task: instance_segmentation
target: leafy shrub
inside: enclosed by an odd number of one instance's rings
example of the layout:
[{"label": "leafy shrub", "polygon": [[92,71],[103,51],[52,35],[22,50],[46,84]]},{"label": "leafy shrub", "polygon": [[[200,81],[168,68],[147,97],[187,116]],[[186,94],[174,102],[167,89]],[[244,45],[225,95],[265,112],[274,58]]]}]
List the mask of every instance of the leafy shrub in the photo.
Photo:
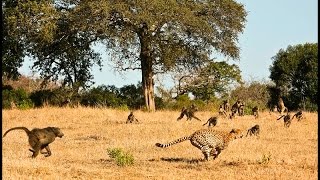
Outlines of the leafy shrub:
[{"label": "leafy shrub", "polygon": [[13,108],[12,105],[12,103],[14,103],[18,109],[28,109],[33,107],[33,105],[32,101],[29,97],[28,93],[23,89],[20,88],[16,90],[12,89],[6,89],[2,90],[2,106],[4,109]]},{"label": "leafy shrub", "polygon": [[130,153],[125,152],[120,148],[114,148],[112,149],[107,149],[107,150],[109,157],[110,157],[115,160],[118,166],[129,166],[134,164],[134,159],[133,155],[129,154]]}]

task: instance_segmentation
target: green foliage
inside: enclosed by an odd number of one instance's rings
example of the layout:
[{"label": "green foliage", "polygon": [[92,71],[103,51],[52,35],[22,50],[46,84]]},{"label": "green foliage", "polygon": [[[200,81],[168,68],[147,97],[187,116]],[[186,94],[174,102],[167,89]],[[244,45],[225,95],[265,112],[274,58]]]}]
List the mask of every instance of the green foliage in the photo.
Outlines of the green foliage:
[{"label": "green foliage", "polygon": [[[273,57],[273,63],[270,69],[271,74],[270,78],[274,81],[279,92],[278,96],[286,97],[288,100],[285,102],[289,109],[293,110],[294,109],[303,108],[301,109],[309,108],[306,110],[316,110],[312,108],[317,104],[318,90],[318,43],[306,43],[304,44],[300,44],[293,46],[288,46],[286,50],[280,49],[278,53]],[[310,106],[305,107],[307,103],[315,104]]]},{"label": "green foliage", "polygon": [[134,164],[134,159],[133,155],[129,154],[130,153],[125,152],[120,148],[111,148],[107,149],[107,150],[109,157],[115,160],[118,166],[129,166]]},{"label": "green foliage", "polygon": [[125,106],[125,100],[124,100],[119,97],[120,91],[119,93],[119,89],[112,85],[110,86],[101,85],[101,86],[96,87],[89,90],[85,93],[82,96],[81,104],[87,106],[99,107],[100,106],[105,106],[114,108],[123,106],[124,104]]},{"label": "green foliage", "polygon": [[[243,32],[247,14],[243,5],[234,0],[226,1],[208,1],[204,3],[200,1],[174,1],[160,0],[138,1],[106,1],[102,0],[90,1],[78,1],[62,0],[58,2],[41,0],[17,1],[6,0],[2,3],[3,9],[4,31],[4,63],[3,70],[9,76],[16,76],[17,70],[22,64],[22,59],[27,55],[34,59],[33,69],[39,71],[42,78],[47,82],[51,80],[56,81],[61,77],[64,86],[72,87],[76,93],[81,89],[91,87],[93,76],[90,69],[95,65],[101,66],[101,58],[99,53],[93,51],[92,46],[97,42],[103,42],[111,55],[116,67],[119,71],[131,69],[141,69],[143,78],[142,87],[148,97],[143,99],[149,99],[151,106],[154,100],[153,92],[153,75],[162,72],[166,72],[181,67],[189,69],[195,69],[209,59],[210,55],[218,52],[234,59],[239,59],[238,35]],[[144,102],[147,108],[151,108],[148,102]]]},{"label": "green foliage", "polygon": [[180,88],[179,91],[187,92],[191,92],[195,97],[195,99],[200,99],[208,102],[209,101],[215,98],[216,95],[226,93],[230,85],[237,83],[241,83],[241,71],[237,65],[230,65],[224,61],[220,62],[209,62],[197,71],[190,73],[193,75],[188,75],[183,77],[179,79]]},{"label": "green foliage", "polygon": [[133,109],[138,109],[144,105],[144,101],[142,93],[142,86],[140,82],[136,85],[132,85],[134,84],[122,86],[119,90],[119,96],[121,99],[125,101],[125,102],[128,106],[129,107]]},{"label": "green foliage", "polygon": [[236,89],[232,90],[230,96],[231,98],[230,103],[231,107],[237,100],[241,100],[245,102],[245,108],[244,110],[245,114],[251,114],[251,111],[254,106],[258,106],[260,110],[268,109],[268,102],[270,98],[270,93],[268,87],[271,86],[267,83],[255,81],[252,82],[243,84],[243,85],[236,87]]},{"label": "green foliage", "polygon": [[18,109],[26,109],[33,108],[33,104],[27,92],[23,89],[20,88],[16,90],[12,89],[13,90],[6,89],[2,89],[2,108],[6,109],[10,108],[14,108],[12,106],[12,103],[14,103]]}]

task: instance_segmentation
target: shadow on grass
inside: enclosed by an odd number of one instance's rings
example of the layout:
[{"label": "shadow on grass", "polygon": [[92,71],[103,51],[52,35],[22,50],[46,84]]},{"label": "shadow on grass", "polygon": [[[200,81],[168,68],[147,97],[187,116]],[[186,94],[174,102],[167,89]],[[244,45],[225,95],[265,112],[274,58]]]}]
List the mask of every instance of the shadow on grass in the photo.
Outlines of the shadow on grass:
[{"label": "shadow on grass", "polygon": [[179,158],[160,158],[161,161],[165,161],[173,163],[178,162],[185,162],[191,164],[197,164],[201,162],[206,162],[202,159],[195,159]]}]

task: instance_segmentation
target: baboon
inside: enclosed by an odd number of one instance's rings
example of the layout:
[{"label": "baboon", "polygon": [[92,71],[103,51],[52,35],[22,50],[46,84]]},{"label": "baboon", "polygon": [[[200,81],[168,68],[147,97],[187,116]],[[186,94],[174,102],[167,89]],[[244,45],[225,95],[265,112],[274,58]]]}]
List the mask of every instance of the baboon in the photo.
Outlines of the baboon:
[{"label": "baboon", "polygon": [[224,115],[226,118],[227,116],[225,109],[224,110],[223,105],[220,105],[219,110],[219,115]]},{"label": "baboon", "polygon": [[223,108],[225,112],[228,112],[230,109],[230,105],[228,100],[225,100],[223,103]]},{"label": "baboon", "polygon": [[205,124],[203,124],[204,127],[207,123],[208,125],[208,127],[214,126],[213,127],[217,125],[218,118],[214,116],[212,118],[211,116]]},{"label": "baboon", "polygon": [[[47,127],[42,129],[36,128],[35,128],[30,131],[25,127],[15,127],[6,131],[3,136],[4,138],[10,131],[15,130],[23,130],[27,133],[29,144],[30,145],[32,149],[28,149],[32,152],[33,152],[32,158],[35,158],[39,153],[39,151],[46,157],[50,156],[52,154],[50,149],[48,145],[54,141],[56,137],[58,137],[62,138],[64,135],[58,127]],[[46,149],[47,152],[42,152],[43,149]]]},{"label": "baboon", "polygon": [[278,118],[277,120],[280,120],[283,116],[284,120],[284,127],[290,128],[289,127],[291,124],[291,117],[289,113],[286,114],[288,115],[283,115]]},{"label": "baboon", "polygon": [[293,116],[291,120],[294,119],[295,116],[299,122],[303,117],[302,115],[302,111],[301,110],[299,111],[295,114]]},{"label": "baboon", "polygon": [[281,115],[283,112],[288,112],[288,110],[286,106],[285,106],[283,101],[281,97],[279,97],[278,102],[278,106],[277,104],[278,110],[278,111]]},{"label": "baboon", "polygon": [[249,129],[248,130],[246,136],[246,138],[249,134],[249,136],[256,135],[254,136],[259,136],[260,132],[260,128],[259,125],[256,125],[254,126]]},{"label": "baboon", "polygon": [[237,100],[236,102],[231,108],[232,113],[235,114],[234,112],[238,112],[238,115],[241,116],[243,115],[244,105],[240,100]]},{"label": "baboon", "polygon": [[126,123],[131,123],[135,122],[139,123],[138,119],[134,117],[136,116],[133,115],[133,111],[132,110],[128,116]]},{"label": "baboon", "polygon": [[232,106],[231,110],[231,114],[229,116],[230,119],[233,119],[235,117],[235,113],[236,114],[238,109],[236,108],[238,107]]},{"label": "baboon", "polygon": [[192,118],[194,118],[198,120],[198,121],[202,121],[199,118],[194,115],[194,113],[198,110],[196,106],[195,108],[195,105],[192,104],[191,107],[187,108],[183,107],[181,111],[181,113],[179,117],[176,119],[178,120],[182,119],[184,116],[185,114],[187,117],[187,121],[190,120],[190,122]]},{"label": "baboon", "polygon": [[255,117],[256,118],[260,117],[259,116],[259,110],[258,106],[256,106],[252,108],[252,113]]},{"label": "baboon", "polygon": [[239,105],[238,112],[239,116],[244,116],[244,103],[242,102],[240,102],[240,107]]}]

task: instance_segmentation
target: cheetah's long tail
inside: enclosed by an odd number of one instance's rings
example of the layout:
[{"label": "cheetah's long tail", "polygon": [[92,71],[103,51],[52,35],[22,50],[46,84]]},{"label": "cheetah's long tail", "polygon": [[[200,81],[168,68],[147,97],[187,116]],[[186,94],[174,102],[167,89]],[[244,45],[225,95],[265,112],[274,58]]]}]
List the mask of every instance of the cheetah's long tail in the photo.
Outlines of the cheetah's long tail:
[{"label": "cheetah's long tail", "polygon": [[155,145],[158,147],[165,148],[171,146],[175,144],[180,143],[187,140],[190,140],[191,137],[189,136],[184,136],[186,137],[182,137],[178,139],[173,141],[166,144],[156,143]]}]

